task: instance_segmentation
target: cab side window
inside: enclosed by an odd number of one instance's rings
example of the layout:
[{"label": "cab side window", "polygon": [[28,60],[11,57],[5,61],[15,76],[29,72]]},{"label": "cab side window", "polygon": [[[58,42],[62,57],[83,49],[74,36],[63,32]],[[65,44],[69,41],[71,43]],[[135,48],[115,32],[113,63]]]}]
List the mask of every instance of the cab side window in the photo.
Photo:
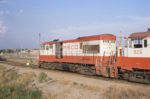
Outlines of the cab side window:
[{"label": "cab side window", "polygon": [[147,47],[147,40],[144,40],[144,47]]},{"label": "cab side window", "polygon": [[41,45],[41,50],[44,50],[44,45]]},{"label": "cab side window", "polygon": [[134,41],[130,40],[129,41],[129,48],[132,48],[132,42]]},{"label": "cab side window", "polygon": [[142,48],[142,39],[135,39],[133,40],[134,42],[134,48]]}]

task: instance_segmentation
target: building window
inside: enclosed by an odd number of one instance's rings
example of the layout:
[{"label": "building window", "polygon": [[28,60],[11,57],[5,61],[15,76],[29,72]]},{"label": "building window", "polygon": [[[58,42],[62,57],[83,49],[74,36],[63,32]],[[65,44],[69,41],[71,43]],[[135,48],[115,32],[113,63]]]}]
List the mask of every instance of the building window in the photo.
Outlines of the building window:
[{"label": "building window", "polygon": [[144,40],[144,47],[147,47],[147,40]]}]

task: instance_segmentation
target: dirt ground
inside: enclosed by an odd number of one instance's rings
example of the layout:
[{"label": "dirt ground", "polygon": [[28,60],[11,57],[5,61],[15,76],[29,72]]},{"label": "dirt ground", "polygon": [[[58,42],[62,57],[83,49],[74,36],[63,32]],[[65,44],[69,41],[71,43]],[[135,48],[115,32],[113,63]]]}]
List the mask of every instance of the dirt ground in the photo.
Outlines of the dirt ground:
[{"label": "dirt ground", "polygon": [[[29,84],[31,88],[33,87],[37,88],[42,91],[44,98],[45,99],[150,99],[150,85],[140,84],[125,81],[121,81],[112,79],[108,79],[99,77],[92,77],[79,74],[72,73],[60,71],[50,70],[38,69],[34,69],[29,67],[25,68],[17,66],[17,67],[0,63],[0,67],[1,65],[5,67],[9,70],[14,70],[18,72],[21,76],[18,81],[20,83],[29,83]],[[24,63],[29,62],[32,60],[32,64],[37,65],[38,61],[38,57],[36,56],[32,56],[27,54],[23,55],[11,54],[7,54],[9,55],[4,55],[6,58],[10,60]],[[47,75],[46,79],[47,80],[43,82],[39,82],[39,76],[41,73],[45,73]]]},{"label": "dirt ground", "polygon": [[[138,84],[124,81],[110,80],[105,79],[101,78],[95,78],[73,73],[58,71],[51,70],[35,69],[29,67],[25,68],[21,67],[16,67],[9,65],[4,64],[0,64],[7,68],[9,70],[13,70],[17,71],[20,75],[24,75],[19,80],[19,82],[23,82],[22,79],[27,79],[31,77],[31,75],[34,75],[32,80],[30,81],[30,85],[31,87],[35,87],[42,91],[45,99],[150,99],[150,85]],[[42,82],[39,82],[38,80],[39,78],[38,77],[42,71],[44,73],[47,75],[46,81]]]}]

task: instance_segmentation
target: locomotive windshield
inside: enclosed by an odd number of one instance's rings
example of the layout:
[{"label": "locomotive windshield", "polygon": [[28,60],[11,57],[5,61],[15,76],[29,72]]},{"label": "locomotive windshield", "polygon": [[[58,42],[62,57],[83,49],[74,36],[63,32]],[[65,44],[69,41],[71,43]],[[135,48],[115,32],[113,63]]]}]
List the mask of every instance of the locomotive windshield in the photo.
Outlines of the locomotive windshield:
[{"label": "locomotive windshield", "polygon": [[133,40],[134,44],[134,48],[142,48],[142,39],[135,39]]},{"label": "locomotive windshield", "polygon": [[131,48],[133,42],[133,47],[136,48],[140,48],[147,47],[147,40],[145,39],[146,40],[140,39],[134,39],[130,41],[129,42],[129,47]]}]

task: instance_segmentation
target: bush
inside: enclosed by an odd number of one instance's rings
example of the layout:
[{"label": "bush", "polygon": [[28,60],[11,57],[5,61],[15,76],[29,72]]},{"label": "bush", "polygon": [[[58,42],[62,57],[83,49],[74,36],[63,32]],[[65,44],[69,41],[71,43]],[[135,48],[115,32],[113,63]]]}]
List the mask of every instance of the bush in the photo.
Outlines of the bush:
[{"label": "bush", "polygon": [[41,72],[39,76],[39,81],[41,82],[46,81],[47,75],[46,73],[42,72]]},{"label": "bush", "polygon": [[0,99],[42,99],[42,95],[41,91],[40,91],[36,89],[31,89],[33,90],[28,89],[21,85],[17,85],[13,86],[12,85],[10,86],[0,86]]}]

